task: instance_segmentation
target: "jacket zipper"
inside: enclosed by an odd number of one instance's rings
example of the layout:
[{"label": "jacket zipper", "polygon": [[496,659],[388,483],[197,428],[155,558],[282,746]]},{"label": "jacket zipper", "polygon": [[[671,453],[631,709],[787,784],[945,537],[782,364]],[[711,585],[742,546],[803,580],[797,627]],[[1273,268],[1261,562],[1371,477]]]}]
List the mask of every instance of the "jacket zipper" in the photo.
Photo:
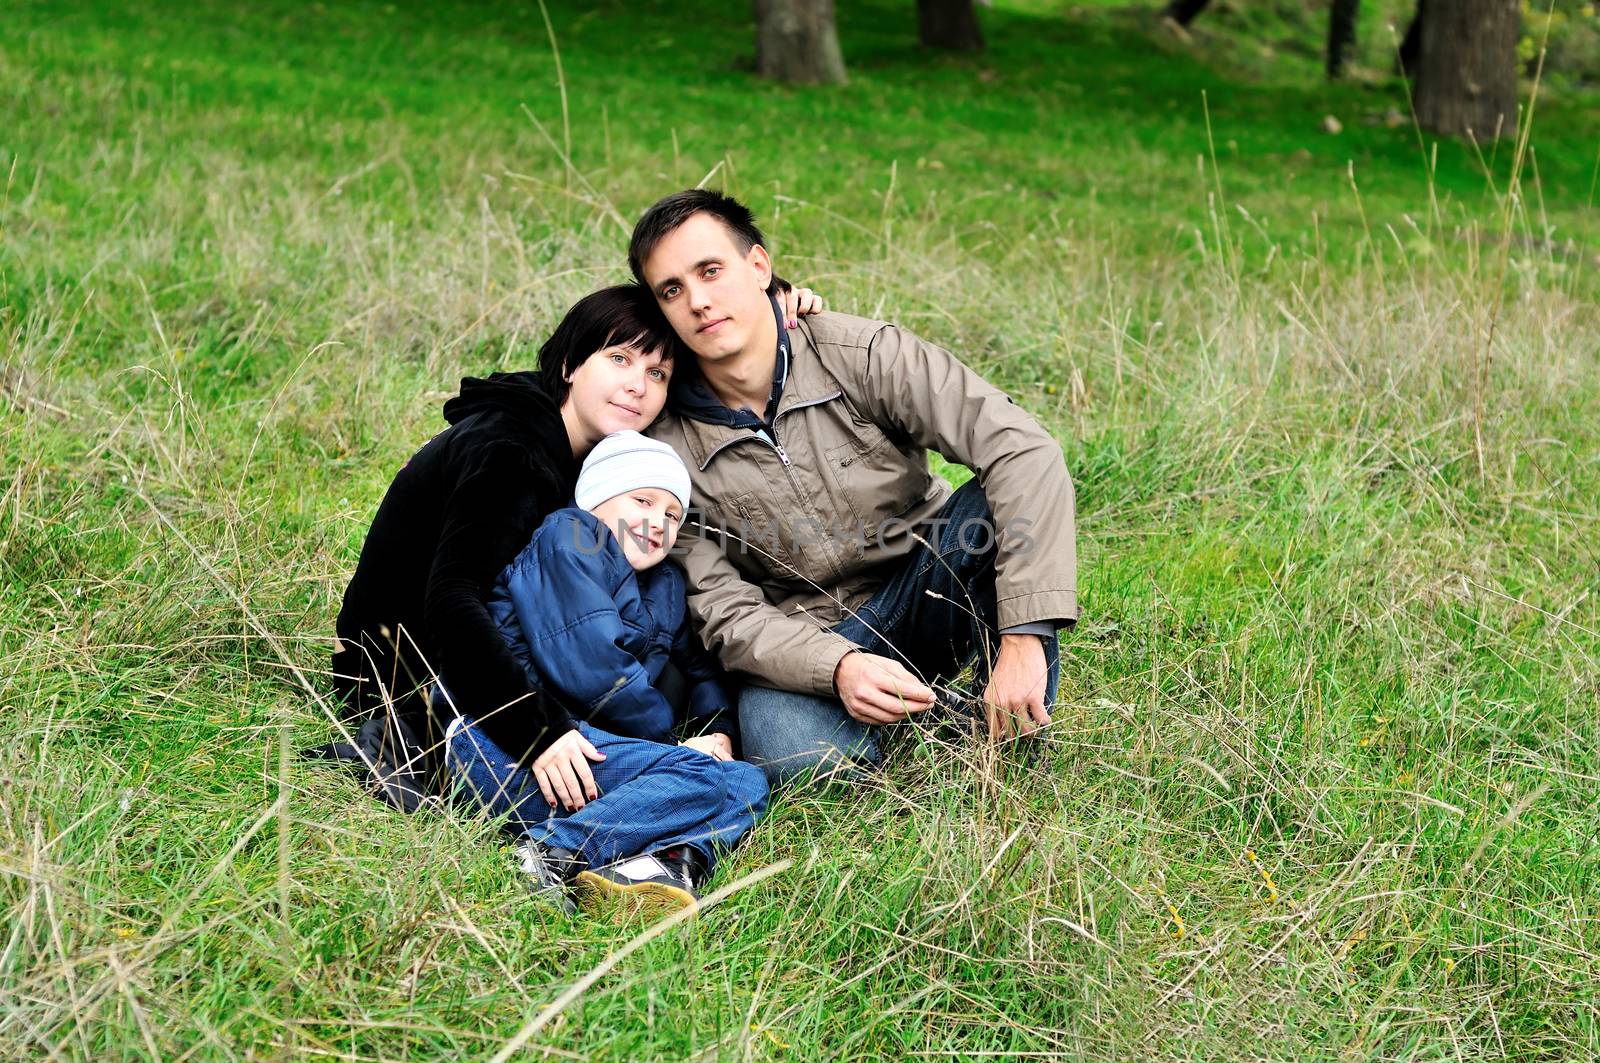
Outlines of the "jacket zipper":
[{"label": "jacket zipper", "polygon": [[[811,400],[803,401],[781,410],[775,416],[771,427],[772,441],[754,432],[749,435],[731,439],[714,448],[700,465],[700,471],[704,472],[714,457],[722,451],[738,443],[751,439],[758,439],[772,448],[778,456],[789,481],[791,490],[796,498],[802,497],[802,493],[793,471],[792,463],[778,438],[777,424],[786,415],[797,410],[816,406],[843,397],[842,389]],[[832,564],[835,573],[841,575],[836,564]],[[750,520],[749,513],[744,513],[745,519]]]},{"label": "jacket zipper", "polygon": [[720,444],[711,451],[700,464],[699,471],[704,472],[714,457],[733,445],[753,439],[758,440],[772,448],[779,457],[786,471],[792,468],[792,462],[777,437],[777,423],[784,416],[797,410],[819,405],[842,397],[842,390],[815,399],[798,402],[791,406],[778,412],[771,427],[772,437],[770,441],[754,431],[745,436],[734,437]]},{"label": "jacket zipper", "polygon": [[815,399],[798,402],[788,408],[778,411],[771,426],[772,444],[786,470],[790,469],[792,465],[778,435],[777,429],[778,423],[783,417],[797,410],[816,406],[842,397],[842,390]]}]

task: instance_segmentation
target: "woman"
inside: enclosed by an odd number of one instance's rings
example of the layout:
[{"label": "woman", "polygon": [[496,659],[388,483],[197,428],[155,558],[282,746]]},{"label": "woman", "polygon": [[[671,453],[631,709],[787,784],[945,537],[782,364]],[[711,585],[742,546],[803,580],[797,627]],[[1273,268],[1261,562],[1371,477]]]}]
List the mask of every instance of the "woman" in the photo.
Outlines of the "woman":
[{"label": "woman", "polygon": [[[378,795],[408,812],[435,786],[444,723],[429,708],[435,675],[448,673],[454,708],[476,719],[494,744],[522,762],[547,766],[584,761],[582,740],[567,717],[537,696],[485,608],[496,577],[527,543],[545,516],[569,503],[581,461],[599,440],[613,431],[645,429],[663,409],[677,341],[648,291],[633,284],[599,290],[576,302],[541,349],[538,370],[464,379],[460,393],[443,407],[449,426],[417,452],[395,477],[376,513],[337,619],[333,667],[335,692],[344,699],[346,721],[364,721],[354,747],[336,743],[317,752],[373,766]],[[812,292],[783,288],[788,318],[822,308]]]}]

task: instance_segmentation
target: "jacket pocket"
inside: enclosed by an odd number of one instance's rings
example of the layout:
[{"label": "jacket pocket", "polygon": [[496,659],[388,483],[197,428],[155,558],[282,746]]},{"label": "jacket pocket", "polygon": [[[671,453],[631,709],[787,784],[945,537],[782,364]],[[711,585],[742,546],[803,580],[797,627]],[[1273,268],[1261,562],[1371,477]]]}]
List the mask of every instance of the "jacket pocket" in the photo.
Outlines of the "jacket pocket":
[{"label": "jacket pocket", "polygon": [[790,554],[779,524],[755,496],[753,492],[745,492],[732,497],[727,506],[732,525],[726,529],[733,550],[753,555],[759,569],[774,571],[774,565],[786,568],[790,565]]},{"label": "jacket pocket", "polygon": [[930,475],[927,470],[924,457],[921,465],[911,461],[876,426],[866,426],[852,439],[827,449],[825,456],[825,465],[850,513],[865,534],[870,536],[885,522],[909,512],[923,499],[928,489]]}]

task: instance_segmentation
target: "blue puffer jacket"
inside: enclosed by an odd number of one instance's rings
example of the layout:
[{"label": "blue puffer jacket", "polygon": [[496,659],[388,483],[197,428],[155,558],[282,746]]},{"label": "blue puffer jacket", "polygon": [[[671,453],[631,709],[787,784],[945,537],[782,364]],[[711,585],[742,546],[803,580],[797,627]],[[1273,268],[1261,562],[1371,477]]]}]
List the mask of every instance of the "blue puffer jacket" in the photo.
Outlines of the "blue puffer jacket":
[{"label": "blue puffer jacket", "polygon": [[[735,718],[719,666],[694,638],[686,613],[684,576],[670,559],[642,572],[634,572],[612,532],[584,509],[565,508],[548,515],[516,559],[501,572],[488,603],[489,612],[535,687],[555,693],[575,715],[613,734],[662,742],[676,742],[680,723],[685,737],[717,731],[735,737]],[[678,720],[669,702],[654,686],[670,659],[683,672],[690,685],[686,720]]]}]

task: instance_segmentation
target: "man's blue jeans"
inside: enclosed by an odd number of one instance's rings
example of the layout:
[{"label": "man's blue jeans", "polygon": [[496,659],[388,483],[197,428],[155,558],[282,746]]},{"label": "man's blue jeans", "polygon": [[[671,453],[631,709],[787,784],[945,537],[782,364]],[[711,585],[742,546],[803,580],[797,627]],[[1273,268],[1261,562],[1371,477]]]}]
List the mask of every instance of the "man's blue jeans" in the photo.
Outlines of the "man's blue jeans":
[{"label": "man's blue jeans", "polygon": [[[894,658],[929,682],[955,677],[970,661],[975,667],[977,692],[981,693],[999,646],[995,578],[995,526],[987,499],[975,478],[956,491],[938,514],[943,523],[935,553],[920,545],[869,602],[832,629],[873,654]],[[855,764],[878,765],[881,761],[879,726],[862,723],[849,716],[840,700],[750,685],[743,689],[738,706],[744,755],[763,770],[773,786],[810,774]],[[1053,705],[1059,683],[1060,651],[1057,639],[1045,638],[1045,705]]]},{"label": "man's blue jeans", "polygon": [[495,816],[508,816],[508,827],[544,844],[579,853],[592,867],[677,845],[689,845],[700,853],[708,870],[713,867],[717,851],[731,849],[765,812],[769,787],[761,771],[742,761],[723,762],[692,748],[616,736],[580,722],[577,728],[607,759],[589,764],[601,796],[576,812],[553,808],[546,802],[531,771],[520,766],[465,719],[457,719],[447,731],[447,765],[464,798]]}]

